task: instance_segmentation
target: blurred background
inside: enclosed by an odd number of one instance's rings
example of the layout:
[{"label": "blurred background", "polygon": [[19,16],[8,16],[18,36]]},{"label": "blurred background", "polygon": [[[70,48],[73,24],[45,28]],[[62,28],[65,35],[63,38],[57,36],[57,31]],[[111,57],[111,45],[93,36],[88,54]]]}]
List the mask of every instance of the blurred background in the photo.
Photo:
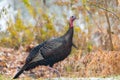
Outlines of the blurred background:
[{"label": "blurred background", "polygon": [[[72,76],[72,71],[76,73],[73,76],[78,77],[83,76],[81,77],[96,76],[103,76],[116,75],[120,74],[120,51],[119,53],[120,47],[120,0],[0,0],[0,58],[1,56],[0,63],[0,70],[1,70],[0,74],[3,75],[10,75],[11,77],[10,73],[15,73],[15,67],[23,65],[25,58],[28,54],[28,53],[33,47],[42,42],[50,38],[58,37],[59,36],[64,34],[67,30],[69,26],[68,23],[70,16],[75,15],[79,18],[74,23],[74,36],[73,43],[79,48],[77,49],[73,48],[72,53],[69,58],[66,59],[66,60],[55,65],[55,68],[58,68],[60,72],[63,72],[62,76]],[[46,77],[44,72],[40,74],[38,75],[41,76]],[[18,55],[19,59],[14,57]],[[43,66],[43,70],[45,69]],[[65,64],[67,65],[62,65]]]}]

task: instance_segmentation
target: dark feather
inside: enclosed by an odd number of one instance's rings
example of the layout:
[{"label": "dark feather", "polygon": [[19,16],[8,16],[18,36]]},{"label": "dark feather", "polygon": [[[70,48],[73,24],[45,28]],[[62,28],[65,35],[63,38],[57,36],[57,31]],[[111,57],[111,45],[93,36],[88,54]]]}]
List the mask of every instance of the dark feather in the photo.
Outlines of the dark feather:
[{"label": "dark feather", "polygon": [[13,78],[14,79],[18,78],[19,76],[19,74],[20,76],[22,72],[23,74],[23,72],[27,67],[29,65],[25,64],[20,70]]},{"label": "dark feather", "polygon": [[50,39],[46,41],[45,41],[34,48],[30,51],[30,53],[26,59],[25,65],[21,68],[21,69],[14,77],[14,79],[18,77],[19,77],[19,76],[25,69],[26,71],[34,68],[37,66],[42,65],[48,66],[46,65],[49,65],[51,67],[57,62],[61,61],[67,57],[70,53],[71,52],[71,48],[72,46],[77,47],[72,43],[73,33],[73,23],[71,21],[72,21],[76,18],[72,16],[70,20],[71,23],[70,25],[71,25],[67,32],[62,36],[58,38],[54,39]]}]

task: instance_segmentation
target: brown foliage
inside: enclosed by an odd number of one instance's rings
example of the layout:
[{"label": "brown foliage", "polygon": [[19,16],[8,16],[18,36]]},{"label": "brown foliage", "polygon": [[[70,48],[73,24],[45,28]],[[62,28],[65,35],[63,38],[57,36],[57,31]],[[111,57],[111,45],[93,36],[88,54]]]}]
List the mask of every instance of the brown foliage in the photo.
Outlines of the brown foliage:
[{"label": "brown foliage", "polygon": [[81,61],[82,61],[82,62],[85,66],[85,76],[89,77],[92,76],[96,76],[94,77],[101,76],[107,76],[120,74],[120,53],[117,51],[100,51],[102,50],[94,52],[93,52],[85,56],[84,57]]},{"label": "brown foliage", "polygon": [[[116,75],[120,74],[120,52],[118,51],[106,51],[100,50],[86,54],[87,55],[82,56],[82,52],[83,51],[79,50],[77,51],[76,51],[63,61],[58,63],[54,65],[54,68],[58,69],[60,72],[62,76],[67,77],[95,77],[102,76],[104,77],[112,75]],[[0,48],[0,52],[2,53],[4,53],[0,55],[0,74],[1,74],[13,77],[16,72],[17,72],[18,68],[23,66],[25,59],[28,54],[28,52],[25,52],[23,48],[22,48],[19,50],[15,50],[8,48]],[[19,77],[33,77],[38,78],[40,77],[44,78],[48,78],[50,74],[52,74],[52,77],[56,77],[56,74],[52,73],[49,72],[49,69],[45,66],[39,66],[32,70],[32,72],[30,71],[25,72]]]}]

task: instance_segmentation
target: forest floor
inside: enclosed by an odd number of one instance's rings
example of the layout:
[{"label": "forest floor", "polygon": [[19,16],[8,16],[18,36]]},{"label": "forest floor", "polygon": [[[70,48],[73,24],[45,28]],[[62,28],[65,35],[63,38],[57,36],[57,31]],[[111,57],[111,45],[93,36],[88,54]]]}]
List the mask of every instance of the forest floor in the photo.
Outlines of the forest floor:
[{"label": "forest floor", "polygon": [[[60,62],[55,64],[54,67],[56,69],[60,72],[62,77],[60,80],[64,80],[67,78],[69,78],[69,80],[74,80],[71,78],[74,78],[76,80],[83,80],[83,79],[83,77],[87,77],[88,78],[84,78],[84,80],[91,80],[95,77],[98,77],[93,80],[102,80],[106,79],[111,80],[120,80],[120,75],[119,77],[120,71],[120,52],[118,51],[106,51],[100,50],[94,51],[84,55],[82,55],[82,51],[81,50],[77,50],[73,52],[72,53],[69,57],[64,60]],[[29,53],[30,52],[26,52],[26,48],[21,47],[19,50],[15,50],[10,48],[6,48],[0,47],[0,80],[8,80],[12,79],[12,77],[16,74],[19,69],[20,68],[24,65],[25,61],[26,58]],[[54,73],[50,73],[48,67],[44,66],[39,66],[34,69],[30,70],[32,71],[27,71],[20,75],[20,76],[19,80],[23,79],[26,80],[35,79],[42,80],[46,78],[46,79],[50,78],[50,74],[53,79],[54,80],[59,80],[56,78],[56,74]],[[79,79],[77,78],[82,77]]]}]

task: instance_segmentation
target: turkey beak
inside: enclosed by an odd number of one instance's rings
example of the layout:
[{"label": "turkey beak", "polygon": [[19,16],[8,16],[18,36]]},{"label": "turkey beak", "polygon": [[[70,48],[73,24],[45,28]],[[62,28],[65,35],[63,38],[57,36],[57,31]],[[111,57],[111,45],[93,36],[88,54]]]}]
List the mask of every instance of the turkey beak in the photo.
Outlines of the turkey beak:
[{"label": "turkey beak", "polygon": [[80,18],[76,17],[75,16],[74,20],[78,20]]},{"label": "turkey beak", "polygon": [[74,18],[78,20],[79,18],[78,17]]}]

